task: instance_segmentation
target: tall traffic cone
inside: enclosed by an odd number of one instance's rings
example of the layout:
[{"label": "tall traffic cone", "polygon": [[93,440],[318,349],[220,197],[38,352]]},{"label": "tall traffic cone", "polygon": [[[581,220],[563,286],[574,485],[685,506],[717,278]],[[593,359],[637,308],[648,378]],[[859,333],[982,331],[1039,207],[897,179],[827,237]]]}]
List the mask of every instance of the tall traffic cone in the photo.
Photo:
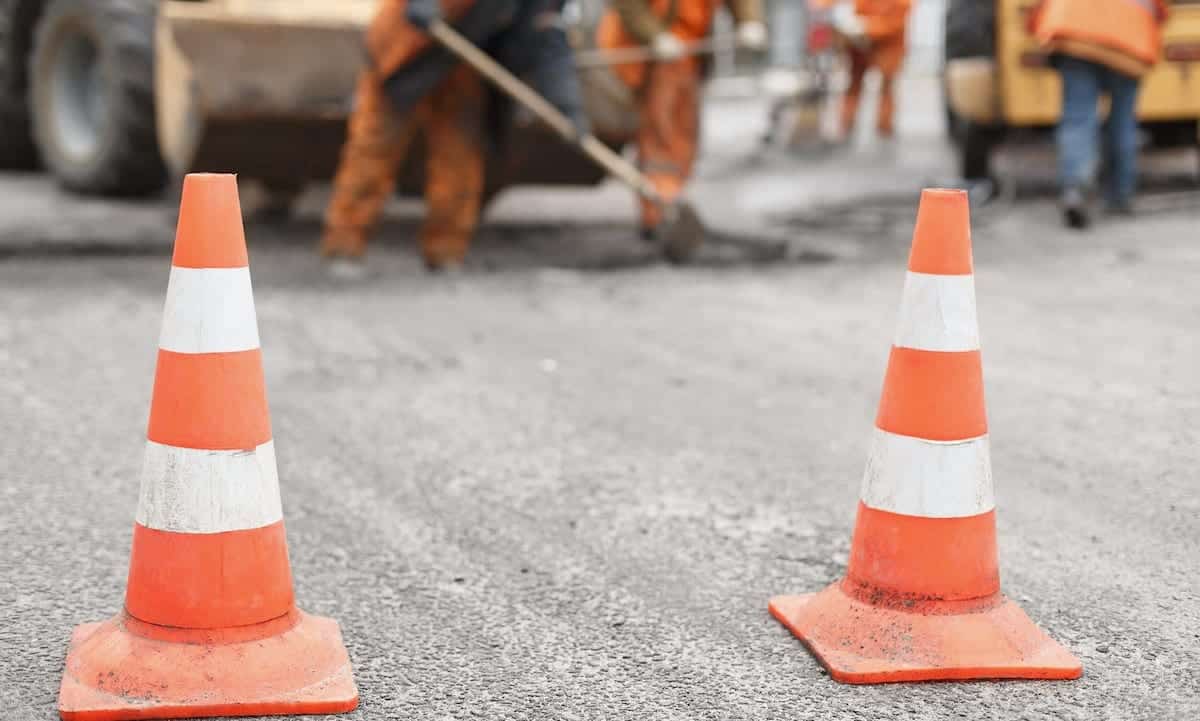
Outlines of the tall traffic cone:
[{"label": "tall traffic cone", "polygon": [[859,504],[846,578],[815,594],[772,598],[769,611],[810,648],[837,681],[856,683],[985,678],[1072,679],[1082,675],[1081,662],[1039,629],[1015,603],[1000,594],[993,493],[976,313],[967,195],[959,190],[926,190],[921,198],[901,306],[899,327],[890,356]]},{"label": "tall traffic cone", "polygon": [[344,712],[357,707],[357,692],[337,621],[305,614],[295,607],[244,234],[235,178],[229,175],[190,175],[185,180],[159,347],[124,610],[108,622],[83,624],[73,631],[59,698],[60,716],[70,721]]}]

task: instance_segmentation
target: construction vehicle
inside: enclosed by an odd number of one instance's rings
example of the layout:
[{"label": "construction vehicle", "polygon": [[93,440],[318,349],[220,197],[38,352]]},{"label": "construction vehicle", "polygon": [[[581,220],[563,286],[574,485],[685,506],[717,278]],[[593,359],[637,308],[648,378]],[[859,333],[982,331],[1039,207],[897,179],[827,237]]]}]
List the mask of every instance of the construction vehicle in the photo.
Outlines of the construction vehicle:
[{"label": "construction vehicle", "polygon": [[[244,180],[259,181],[276,203],[284,205],[310,183],[330,179],[336,168],[357,77],[366,62],[363,35],[379,0],[0,0],[0,168],[31,168],[41,164],[66,188],[86,194],[137,195],[153,193],[188,171],[236,172]],[[489,107],[488,194],[518,184],[590,185],[602,181],[603,171],[497,93]],[[588,112],[599,137],[613,148],[628,142],[637,126],[630,95],[605,66],[580,69]],[[419,146],[409,157],[400,184],[401,192],[420,193],[424,162]],[[573,42],[585,46],[593,35],[585,28],[573,28]]]},{"label": "construction vehicle", "polygon": [[[945,80],[948,126],[958,146],[962,175],[969,179],[989,178],[991,156],[999,145],[1047,132],[1057,124],[1061,111],[1061,84],[1057,73],[1026,28],[1027,17],[1037,0],[950,0],[947,6],[945,48],[946,53]],[[1170,17],[1164,28],[1164,59],[1143,79],[1137,114],[1149,148],[1195,147],[1200,144],[1200,0],[1172,0]]]}]

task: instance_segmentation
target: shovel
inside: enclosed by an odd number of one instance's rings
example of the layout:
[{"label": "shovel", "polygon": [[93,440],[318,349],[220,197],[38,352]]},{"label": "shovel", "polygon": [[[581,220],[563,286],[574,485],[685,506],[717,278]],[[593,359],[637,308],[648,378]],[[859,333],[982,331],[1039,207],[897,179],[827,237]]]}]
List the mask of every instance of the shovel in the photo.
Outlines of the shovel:
[{"label": "shovel", "polygon": [[591,134],[580,136],[570,119],[532,88],[523,82],[441,19],[433,19],[428,28],[428,33],[449,51],[471,66],[501,90],[535,114],[565,141],[575,146],[610,174],[662,209],[663,217],[656,232],[664,254],[671,262],[682,263],[692,257],[703,242],[705,230],[697,213],[685,199],[666,199],[635,166]]},{"label": "shovel", "polygon": [[[657,59],[652,48],[643,46],[635,47],[577,51],[575,55],[575,65],[579,68],[607,67],[648,62]],[[682,57],[691,57],[713,54],[726,50],[735,50],[737,46],[727,43],[719,43],[713,39],[708,39],[686,45]]]}]

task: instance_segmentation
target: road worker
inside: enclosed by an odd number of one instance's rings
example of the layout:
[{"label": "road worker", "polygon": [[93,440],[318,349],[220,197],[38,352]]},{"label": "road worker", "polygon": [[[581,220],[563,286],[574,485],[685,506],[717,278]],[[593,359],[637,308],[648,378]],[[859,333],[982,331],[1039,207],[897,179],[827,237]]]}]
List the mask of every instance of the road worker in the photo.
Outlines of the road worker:
[{"label": "road worker", "polygon": [[422,29],[443,15],[461,33],[531,84],[583,128],[586,124],[573,58],[559,15],[564,0],[383,0],[366,36],[370,63],[359,79],[346,143],[335,179],[320,248],[323,257],[340,261],[335,267],[359,270],[369,236],[394,188],[399,169],[416,136],[423,135],[426,152],[425,175],[426,216],[419,233],[420,250],[428,268],[435,271],[461,265],[478,222],[485,177],[484,152],[488,138],[489,96],[482,77],[441,47]]},{"label": "road worker", "polygon": [[[643,47],[650,49],[653,59],[647,62],[624,63],[614,66],[615,73],[633,91],[638,108],[637,154],[640,167],[664,199],[671,200],[679,196],[692,171],[699,140],[700,88],[705,61],[688,48],[702,42],[710,35],[714,17],[723,0],[612,0],[610,10],[601,20],[598,30],[598,47],[609,50]],[[767,41],[761,0],[725,0],[737,24],[738,45],[753,50],[765,49]],[[652,240],[662,219],[660,206],[641,198],[641,231],[645,239]]]},{"label": "road worker", "polygon": [[841,117],[841,127],[844,139],[851,137],[855,124],[865,76],[869,69],[877,69],[881,78],[876,130],[881,138],[893,138],[895,109],[894,88],[897,77],[906,54],[906,28],[912,0],[844,0],[833,7],[833,22],[838,31],[847,41],[849,60],[849,84],[843,98]]},{"label": "road worker", "polygon": [[1158,61],[1162,53],[1161,29],[1169,10],[1164,0],[1043,0],[1029,17],[1029,28],[1043,48],[1051,52],[1051,64],[1058,69],[1062,79],[1062,112],[1057,132],[1058,158],[1063,219],[1066,226],[1083,230],[1090,224],[1089,200],[1096,172],[1097,135],[1100,127],[1098,101],[1102,93],[1110,97],[1110,107],[1103,138],[1108,175],[1105,192],[1107,209],[1113,214],[1130,214],[1137,180],[1137,128],[1136,106],[1140,80]]}]

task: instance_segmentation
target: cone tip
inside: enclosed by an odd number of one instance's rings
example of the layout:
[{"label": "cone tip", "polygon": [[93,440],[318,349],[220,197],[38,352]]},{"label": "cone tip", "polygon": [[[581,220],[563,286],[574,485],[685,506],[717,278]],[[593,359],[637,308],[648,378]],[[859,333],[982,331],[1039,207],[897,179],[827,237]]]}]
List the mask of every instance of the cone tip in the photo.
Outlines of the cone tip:
[{"label": "cone tip", "polygon": [[230,180],[236,180],[237,176],[235,173],[192,172],[185,174],[185,182],[227,182]]},{"label": "cone tip", "polygon": [[973,273],[968,195],[964,190],[931,188],[922,191],[914,232],[909,264],[909,271],[924,273],[948,275],[965,275]]},{"label": "cone tip", "polygon": [[177,267],[200,268],[228,268],[248,266],[248,262],[236,175],[215,173],[192,173],[184,176],[173,263]]},{"label": "cone tip", "polygon": [[966,191],[962,189],[948,188],[924,188],[922,191],[922,201],[926,198],[952,200],[966,200],[968,196]]}]

